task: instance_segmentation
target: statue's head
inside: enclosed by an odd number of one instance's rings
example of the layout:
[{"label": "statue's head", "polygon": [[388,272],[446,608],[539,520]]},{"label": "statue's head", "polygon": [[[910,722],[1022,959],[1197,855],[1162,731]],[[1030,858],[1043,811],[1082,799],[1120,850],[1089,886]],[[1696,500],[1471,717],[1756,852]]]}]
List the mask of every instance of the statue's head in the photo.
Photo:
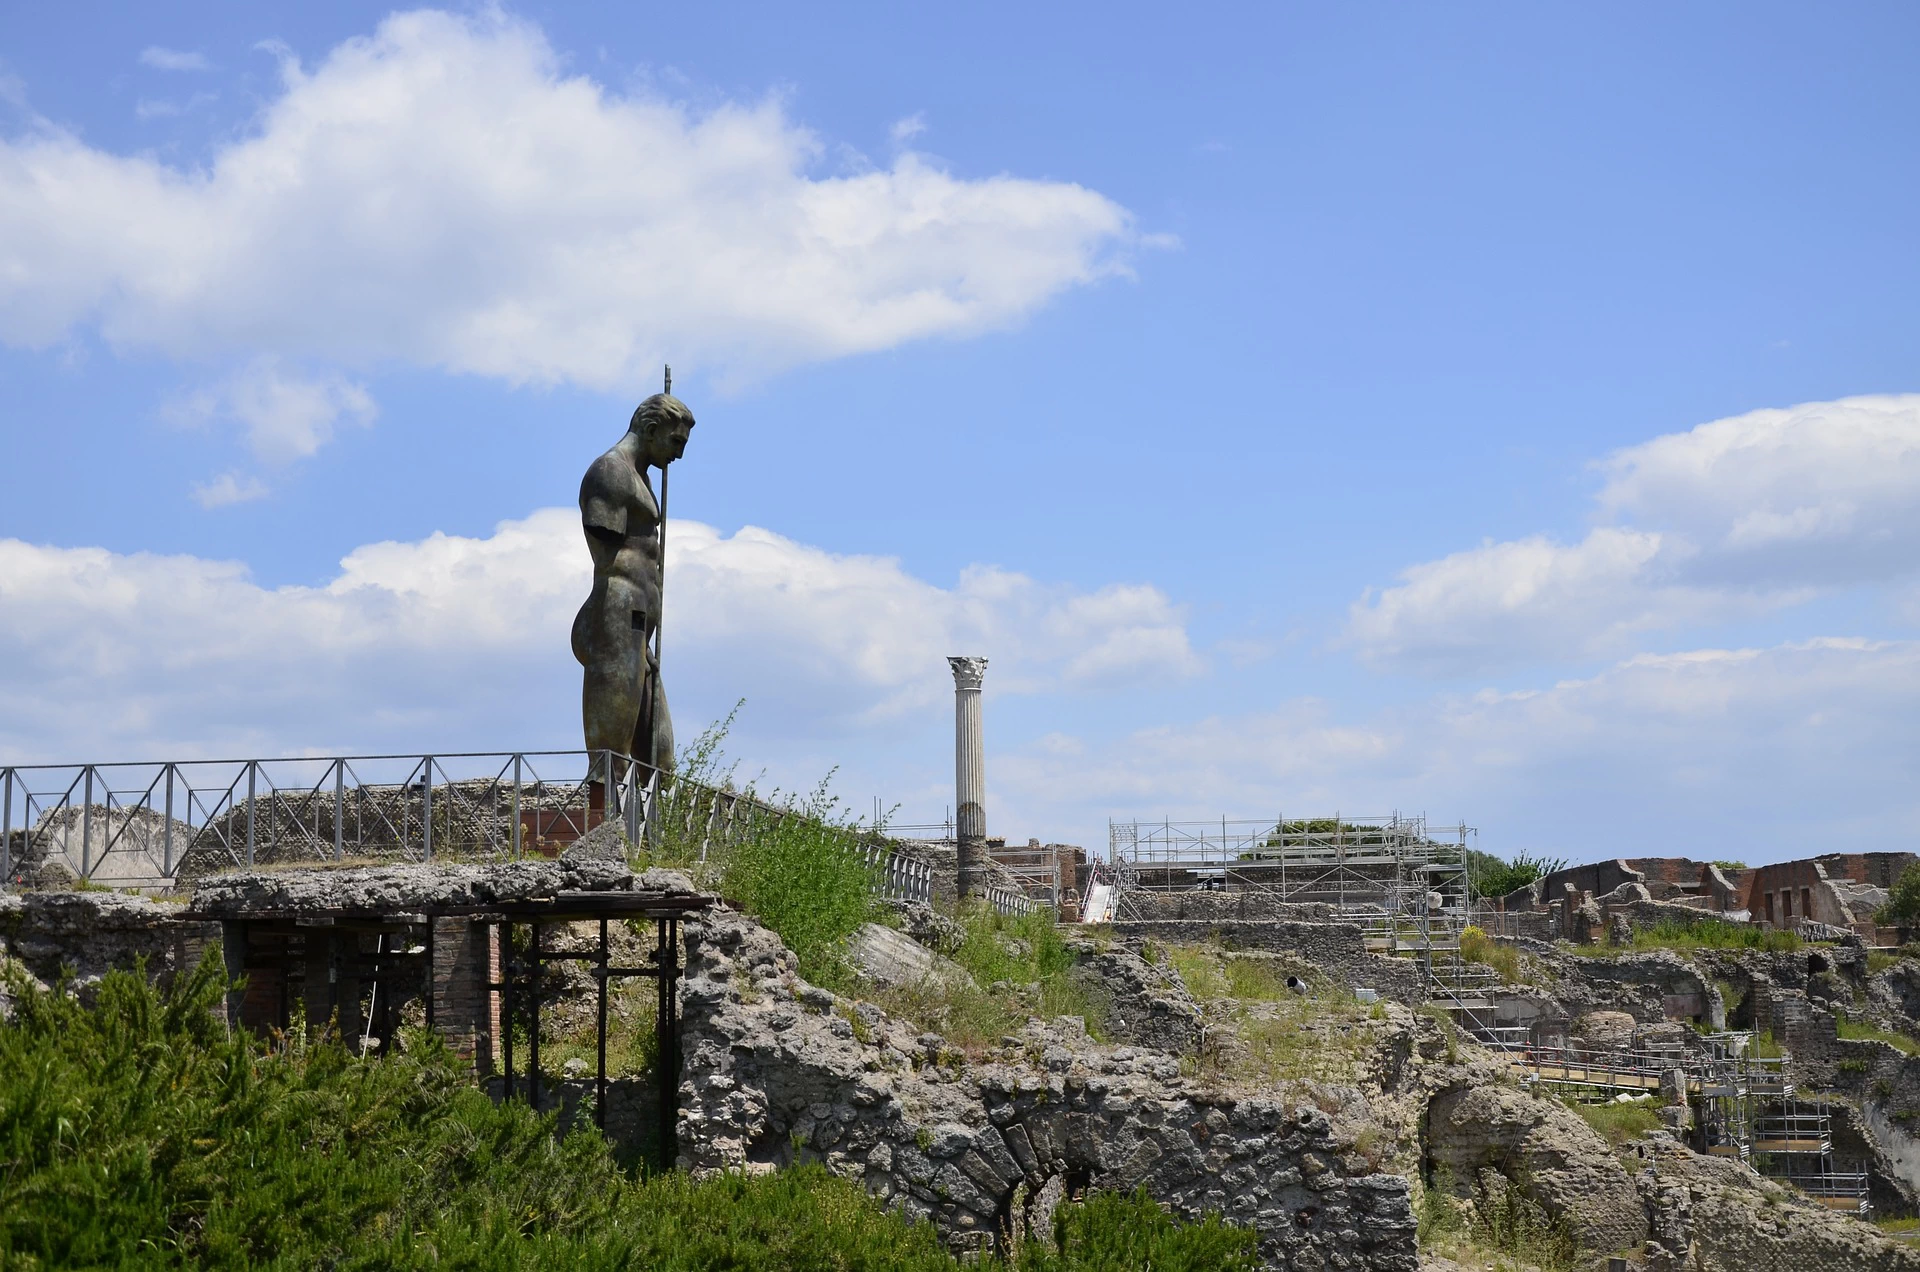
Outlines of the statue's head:
[{"label": "statue's head", "polygon": [[663,468],[669,463],[683,456],[690,432],[695,422],[690,411],[683,402],[667,393],[659,393],[646,398],[636,409],[630,421],[630,431],[639,439],[642,456],[648,464]]}]

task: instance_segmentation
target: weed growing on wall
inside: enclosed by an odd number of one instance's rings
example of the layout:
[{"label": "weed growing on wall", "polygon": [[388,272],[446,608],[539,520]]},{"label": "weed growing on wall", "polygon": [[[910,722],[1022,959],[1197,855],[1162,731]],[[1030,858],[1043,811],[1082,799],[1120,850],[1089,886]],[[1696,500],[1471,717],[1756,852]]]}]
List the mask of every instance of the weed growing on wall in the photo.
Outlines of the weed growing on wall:
[{"label": "weed growing on wall", "polygon": [[702,887],[712,887],[777,933],[799,959],[801,973],[813,982],[839,988],[849,980],[842,953],[847,938],[863,924],[880,916],[874,868],[869,865],[863,845],[881,830],[849,815],[831,789],[831,772],[807,795],[759,794],[751,782],[740,788],[724,752],[725,739],[739,708],[703,732],[681,752],[675,777],[662,790],[646,844],[635,866],[664,865],[687,871]]}]

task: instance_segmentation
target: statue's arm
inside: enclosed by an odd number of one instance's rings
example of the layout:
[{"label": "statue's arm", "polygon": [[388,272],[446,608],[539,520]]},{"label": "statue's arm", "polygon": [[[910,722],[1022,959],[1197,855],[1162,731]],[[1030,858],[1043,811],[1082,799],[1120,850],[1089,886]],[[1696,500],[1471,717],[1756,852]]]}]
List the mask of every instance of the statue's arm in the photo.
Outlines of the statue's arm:
[{"label": "statue's arm", "polygon": [[583,479],[579,500],[585,534],[615,547],[620,546],[626,538],[628,526],[628,505],[601,475],[596,464]]}]

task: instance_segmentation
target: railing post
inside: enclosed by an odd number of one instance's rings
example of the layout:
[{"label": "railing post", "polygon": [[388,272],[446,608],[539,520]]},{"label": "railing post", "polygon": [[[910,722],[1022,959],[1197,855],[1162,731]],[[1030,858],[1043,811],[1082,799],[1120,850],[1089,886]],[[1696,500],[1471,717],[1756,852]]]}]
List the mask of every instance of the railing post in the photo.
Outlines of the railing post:
[{"label": "railing post", "polygon": [[522,828],[520,806],[523,756],[516,752],[512,761],[513,783],[511,801],[512,820],[511,833],[511,846],[512,858],[516,860],[520,859],[522,848]]},{"label": "railing post", "polygon": [[422,765],[423,781],[423,848],[424,860],[430,863],[433,859],[432,793],[433,777],[433,759],[430,755],[423,757]]},{"label": "railing post", "polygon": [[[629,768],[629,780],[630,788],[626,796],[624,812],[626,836],[630,844],[638,844],[640,837],[641,790],[637,763]],[[648,786],[652,786],[653,778],[650,768]]]},{"label": "railing post", "polygon": [[344,836],[344,779],[346,760],[343,756],[335,762],[335,795],[333,807],[334,854],[336,862],[343,858]]},{"label": "railing post", "polygon": [[11,816],[14,776],[14,769],[0,770],[0,889],[12,882],[11,835]]},{"label": "railing post", "polygon": [[93,785],[94,767],[88,764],[83,770],[84,789],[83,798],[82,827],[83,831],[81,879],[90,879],[91,871],[91,816],[93,796]]},{"label": "railing post", "polygon": [[255,863],[255,826],[257,781],[257,761],[247,761],[248,796],[247,817],[247,863],[251,868]]},{"label": "railing post", "polygon": [[173,854],[173,807],[175,768],[171,762],[165,766],[164,786],[163,855],[163,875],[169,879],[174,875]]}]

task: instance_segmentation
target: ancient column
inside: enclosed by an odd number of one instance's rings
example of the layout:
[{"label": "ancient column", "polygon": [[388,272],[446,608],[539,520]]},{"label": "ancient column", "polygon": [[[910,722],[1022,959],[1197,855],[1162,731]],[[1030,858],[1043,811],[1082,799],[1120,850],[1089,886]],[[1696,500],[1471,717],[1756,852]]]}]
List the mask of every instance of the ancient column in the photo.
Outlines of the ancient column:
[{"label": "ancient column", "polygon": [[987,658],[956,656],[949,658],[956,687],[956,813],[958,892],[962,899],[980,895],[983,890],[985,853],[984,779],[984,740],[981,709],[981,690]]}]

